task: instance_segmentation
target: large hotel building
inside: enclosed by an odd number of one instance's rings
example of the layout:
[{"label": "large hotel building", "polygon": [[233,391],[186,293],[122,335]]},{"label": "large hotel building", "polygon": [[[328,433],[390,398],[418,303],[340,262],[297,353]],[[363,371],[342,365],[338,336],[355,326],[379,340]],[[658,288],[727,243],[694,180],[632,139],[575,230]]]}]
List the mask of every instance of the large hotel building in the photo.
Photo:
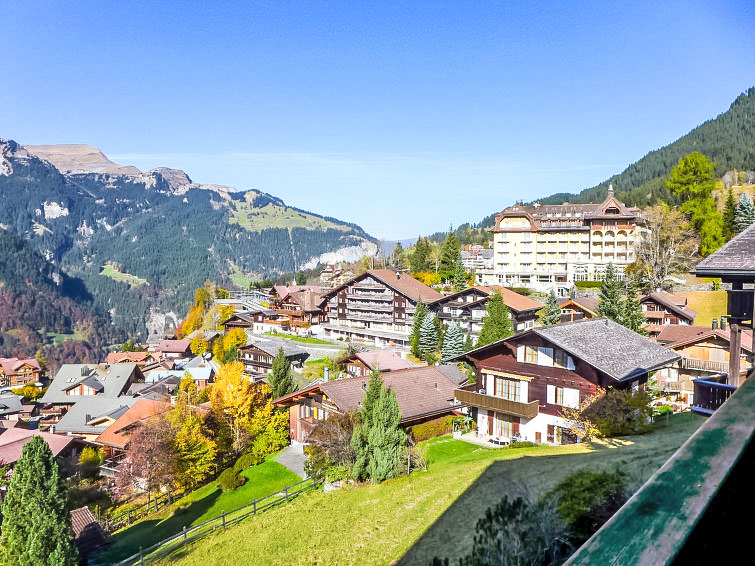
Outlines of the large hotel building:
[{"label": "large hotel building", "polygon": [[476,271],[476,282],[483,285],[524,286],[539,291],[548,292],[553,288],[559,296],[568,296],[574,281],[586,281],[601,280],[609,263],[613,263],[621,277],[625,267],[636,260],[634,247],[645,231],[643,218],[638,208],[626,206],[615,198],[613,190],[609,190],[607,198],[601,204],[526,205],[518,204],[507,208],[497,215],[493,231],[494,240],[494,265],[492,269]]}]

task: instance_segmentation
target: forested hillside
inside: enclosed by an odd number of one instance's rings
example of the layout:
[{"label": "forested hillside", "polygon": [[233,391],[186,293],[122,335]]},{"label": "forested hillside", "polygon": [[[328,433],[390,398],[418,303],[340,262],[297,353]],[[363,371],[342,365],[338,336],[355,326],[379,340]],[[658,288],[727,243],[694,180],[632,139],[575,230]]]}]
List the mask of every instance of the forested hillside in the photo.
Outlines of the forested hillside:
[{"label": "forested hillside", "polygon": [[135,174],[89,173],[78,170],[64,172],[12,141],[0,141],[0,193],[4,205],[0,210],[0,226],[24,239],[61,273],[77,278],[93,305],[109,315],[117,326],[132,334],[142,329],[146,314],[152,306],[184,313],[195,289],[209,279],[231,288],[234,278],[294,272],[317,263],[320,254],[347,249],[353,254],[375,248],[374,240],[358,226],[290,207],[277,198],[258,191],[234,192],[226,187],[196,185],[181,171],[161,169]]}]

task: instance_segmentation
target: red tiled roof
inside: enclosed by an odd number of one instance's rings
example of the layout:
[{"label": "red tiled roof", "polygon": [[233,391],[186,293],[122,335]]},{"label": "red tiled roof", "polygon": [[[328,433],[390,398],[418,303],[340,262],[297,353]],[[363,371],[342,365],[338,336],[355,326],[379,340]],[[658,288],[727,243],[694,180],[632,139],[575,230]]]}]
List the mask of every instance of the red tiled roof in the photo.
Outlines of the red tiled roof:
[{"label": "red tiled roof", "polygon": [[77,440],[76,437],[53,434],[36,430],[32,430],[17,428],[11,428],[0,434],[0,462],[7,464],[15,464],[20,457],[22,452],[23,446],[35,436],[41,436],[46,442],[50,448],[54,456],[56,456],[72,443]]},{"label": "red tiled roof", "polygon": [[[671,324],[663,327],[656,340],[662,343],[667,347],[673,349],[678,348],[706,339],[713,337],[717,337],[727,342],[730,340],[730,330],[713,329],[709,327]],[[752,347],[752,331],[743,328],[741,338],[741,347],[747,351],[751,351]]]},{"label": "red tiled roof", "polygon": [[103,432],[96,438],[95,442],[106,445],[118,448],[125,449],[130,439],[131,433],[130,426],[137,422],[165,412],[171,409],[171,404],[144,398],[137,401],[125,412],[119,417]]},{"label": "red tiled roof", "polygon": [[411,368],[413,366],[404,359],[396,352],[392,350],[375,350],[356,353],[355,357],[361,360],[368,368],[373,369],[377,367],[384,372],[393,371]]},{"label": "red tiled roof", "polygon": [[657,291],[641,298],[640,302],[653,301],[665,307],[671,311],[679,315],[688,320],[693,321],[696,316],[697,312],[686,306],[686,298],[673,295],[664,291]]},{"label": "red tiled roof", "polygon": [[41,371],[39,364],[35,358],[18,359],[20,358],[0,358],[0,365],[5,374],[12,374],[23,365],[27,364],[33,367],[36,371]]},{"label": "red tiled roof", "polygon": [[112,352],[107,355],[106,361],[108,364],[129,363],[135,363],[146,362],[148,358],[153,356],[150,352]]},{"label": "red tiled roof", "polygon": [[155,350],[160,352],[177,353],[182,353],[186,352],[190,348],[191,340],[184,339],[182,340],[164,340],[159,343],[155,346]]}]

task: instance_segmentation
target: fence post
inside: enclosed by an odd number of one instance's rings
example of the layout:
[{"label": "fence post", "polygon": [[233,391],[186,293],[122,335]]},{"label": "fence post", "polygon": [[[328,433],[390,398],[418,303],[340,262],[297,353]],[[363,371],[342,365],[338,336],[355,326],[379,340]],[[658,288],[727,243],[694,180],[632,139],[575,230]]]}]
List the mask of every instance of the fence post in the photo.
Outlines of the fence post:
[{"label": "fence post", "polygon": [[155,505],[155,512],[159,511],[158,510],[159,502],[159,497],[160,496],[156,497],[154,501]]},{"label": "fence post", "polygon": [[253,514],[257,515],[256,514],[257,510],[256,503],[256,498],[254,498],[253,501]]},{"label": "fence post", "polygon": [[288,494],[288,489],[287,486],[284,490],[286,502],[288,502],[289,499]]},{"label": "fence post", "polygon": [[127,525],[130,526],[131,522],[131,509],[127,510]]},{"label": "fence post", "polygon": [[183,526],[182,533],[183,531],[183,535],[184,547],[186,550],[187,544],[187,531],[186,526]]},{"label": "fence post", "polygon": [[139,547],[140,565],[143,566],[144,566],[144,560],[143,547],[141,546]]},{"label": "fence post", "polygon": [[223,530],[226,530],[226,522],[225,511],[222,511],[221,514],[222,518],[222,522]]}]

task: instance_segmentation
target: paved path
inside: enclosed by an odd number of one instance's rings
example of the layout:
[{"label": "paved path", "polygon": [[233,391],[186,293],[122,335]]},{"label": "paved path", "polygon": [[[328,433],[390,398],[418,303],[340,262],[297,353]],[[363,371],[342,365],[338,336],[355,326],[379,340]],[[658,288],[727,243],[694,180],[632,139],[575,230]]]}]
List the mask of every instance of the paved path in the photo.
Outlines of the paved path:
[{"label": "paved path", "polygon": [[277,462],[284,466],[294,473],[305,479],[307,478],[304,468],[305,456],[302,444],[297,443],[287,446],[277,458]]}]

